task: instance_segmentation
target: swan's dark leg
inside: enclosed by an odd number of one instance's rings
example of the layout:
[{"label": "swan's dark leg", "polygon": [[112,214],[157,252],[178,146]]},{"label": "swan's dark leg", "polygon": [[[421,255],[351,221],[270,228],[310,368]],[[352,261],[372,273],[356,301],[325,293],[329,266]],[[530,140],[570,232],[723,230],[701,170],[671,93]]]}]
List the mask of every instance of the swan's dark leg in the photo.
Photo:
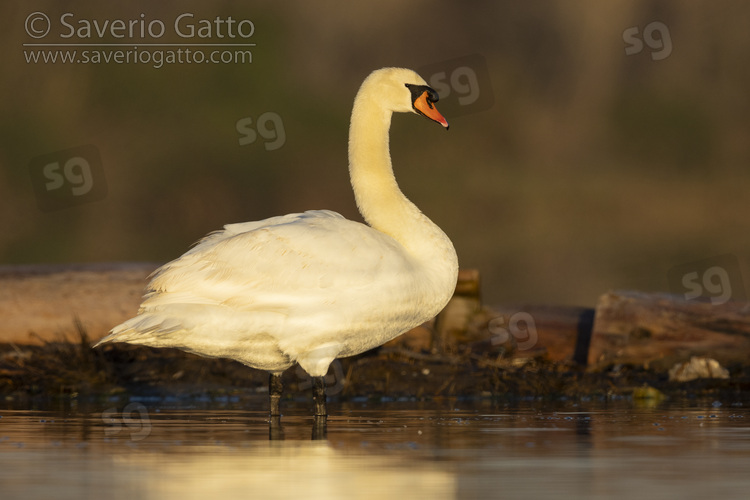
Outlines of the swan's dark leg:
[{"label": "swan's dark leg", "polygon": [[277,374],[271,373],[269,379],[270,415],[273,417],[281,415],[280,412],[279,404],[283,389],[283,386],[281,378],[281,374]]},{"label": "swan's dark leg", "polygon": [[312,387],[315,412],[315,416],[327,416],[326,405],[326,384],[324,376],[312,377],[313,383]]},{"label": "swan's dark leg", "polygon": [[315,413],[313,418],[312,439],[315,440],[322,440],[327,438],[327,420],[326,397],[326,386],[325,377],[312,377],[313,383],[313,396]]},{"label": "swan's dark leg", "polygon": [[280,416],[276,415],[270,417],[269,426],[269,440],[284,440],[284,431],[282,425]]},{"label": "swan's dark leg", "polygon": [[327,416],[324,415],[322,416],[317,415],[313,417],[312,436],[312,440],[323,440],[327,439]]}]

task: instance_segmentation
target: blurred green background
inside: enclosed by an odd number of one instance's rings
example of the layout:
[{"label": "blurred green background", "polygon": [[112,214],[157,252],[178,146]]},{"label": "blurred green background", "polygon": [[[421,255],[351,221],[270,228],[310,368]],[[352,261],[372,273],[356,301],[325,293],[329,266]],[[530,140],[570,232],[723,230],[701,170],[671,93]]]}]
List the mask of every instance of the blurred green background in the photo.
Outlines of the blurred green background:
[{"label": "blurred green background", "polygon": [[[481,270],[485,302],[593,305],[600,294],[614,288],[669,291],[668,270],[726,253],[738,257],[743,273],[750,251],[747,211],[750,206],[750,4],[742,1],[608,1],[442,2],[380,0],[376,2],[134,2],[121,3],[36,1],[5,1],[0,5],[2,140],[0,151],[0,264],[126,261],[165,262],[183,253],[194,241],[223,224],[324,207],[360,221],[348,182],[346,146],[351,102],[360,83],[371,70],[386,66],[453,70],[460,61],[489,78],[481,81],[481,111],[445,106],[450,132],[414,116],[396,116],[391,132],[391,152],[401,189],[453,239],[462,267]],[[174,37],[172,22],[186,11],[197,19],[250,19],[253,23],[251,64],[89,64],[26,62],[43,49],[22,44],[43,42],[118,43],[121,50],[146,50],[144,43],[220,43],[230,38]],[[92,179],[101,199],[67,207],[64,198],[51,210],[40,210],[38,181],[29,174],[36,158],[91,144],[100,154],[103,175]],[[168,32],[157,40],[112,35],[62,38],[61,14],[78,29],[78,21],[162,20]],[[38,11],[52,20],[50,33],[38,40],[27,33],[29,15]],[[238,128],[239,121],[258,134],[252,142]]]}]

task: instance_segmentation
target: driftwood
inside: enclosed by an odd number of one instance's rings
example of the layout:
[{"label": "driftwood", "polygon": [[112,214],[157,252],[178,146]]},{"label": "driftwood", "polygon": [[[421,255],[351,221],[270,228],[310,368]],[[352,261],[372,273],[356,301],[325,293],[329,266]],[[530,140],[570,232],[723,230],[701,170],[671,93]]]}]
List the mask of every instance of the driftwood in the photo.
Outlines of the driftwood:
[{"label": "driftwood", "polygon": [[583,307],[538,305],[527,304],[514,306],[495,306],[491,308],[496,317],[488,321],[488,330],[496,342],[504,337],[513,337],[513,343],[516,348],[515,357],[525,357],[542,355],[553,362],[572,361],[580,365],[586,365],[588,356],[589,342],[595,309]]},{"label": "driftwood", "polygon": [[0,266],[0,343],[36,344],[66,339],[71,340],[77,335],[76,322],[80,322],[92,340],[103,337],[112,327],[127,319],[136,313],[147,282],[147,277],[159,265],[151,263],[104,263],[100,264]]},{"label": "driftwood", "polygon": [[[44,342],[75,338],[77,334],[77,321],[84,327],[90,340],[94,341],[106,335],[111,328],[136,314],[149,276],[160,265],[153,263],[98,263],[71,265],[34,265],[0,266],[0,343],[36,344]],[[470,269],[460,271],[455,295],[435,331],[444,336],[457,329],[465,328],[469,317],[479,308],[479,272]],[[423,327],[415,332],[417,336],[425,331]]]},{"label": "driftwood", "polygon": [[[595,370],[619,363],[633,363],[667,369],[694,356],[712,358],[725,365],[735,362],[746,364],[750,361],[750,307],[744,302],[729,302],[719,305],[692,300],[688,301],[672,295],[628,291],[607,293],[600,298],[596,308],[528,305],[491,307],[481,305],[479,273],[475,270],[461,270],[454,297],[435,322],[415,329],[389,343],[386,347],[446,355],[470,348],[473,353],[482,355],[525,358],[541,356],[556,362],[572,361]],[[92,341],[102,338],[112,327],[136,314],[149,274],[159,266],[153,263],[118,263],[114,264],[0,266],[0,343],[30,344],[76,338],[78,323],[83,326]]]},{"label": "driftwood", "polygon": [[[459,270],[456,287],[454,295],[443,310],[434,321],[432,328],[432,333],[429,346],[420,346],[427,347],[432,351],[438,353],[445,353],[450,344],[455,340],[460,333],[466,331],[472,317],[481,309],[481,288],[479,272],[473,269]],[[414,329],[417,331],[408,332],[412,336],[419,335],[420,329]]]},{"label": "driftwood", "polygon": [[664,368],[669,368],[679,361],[685,361],[694,356],[705,356],[716,360],[725,365],[736,362],[747,364],[750,360],[750,309],[745,302],[729,302],[715,305],[708,301],[687,300],[674,295],[636,292],[632,291],[613,291],[602,296],[597,305],[588,363],[594,369],[608,366],[617,363],[629,363],[659,365]]}]

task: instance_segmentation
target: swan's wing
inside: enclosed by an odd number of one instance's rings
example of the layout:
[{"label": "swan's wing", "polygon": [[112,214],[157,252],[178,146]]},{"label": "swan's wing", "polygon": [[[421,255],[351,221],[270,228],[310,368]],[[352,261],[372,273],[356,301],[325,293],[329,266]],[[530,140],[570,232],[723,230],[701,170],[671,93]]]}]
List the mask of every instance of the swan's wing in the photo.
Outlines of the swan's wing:
[{"label": "swan's wing", "polygon": [[363,224],[347,220],[337,213],[326,211],[309,211],[255,222],[226,225],[224,230],[210,234],[185,254],[157,270],[150,284],[142,309],[177,303],[190,304],[225,305],[240,310],[287,310],[335,298],[345,302],[347,294],[377,283],[387,291],[390,282],[401,287],[405,271],[409,270],[412,262],[395,240]]},{"label": "swan's wing", "polygon": [[[228,357],[267,371],[283,371],[295,360],[324,374],[332,357],[358,353],[382,343],[425,320],[421,299],[415,299],[419,285],[414,278],[415,262],[394,239],[363,224],[347,220],[334,212],[310,211],[251,223],[227,225],[223,230],[209,235],[182,256],[157,270],[152,279],[138,315],[113,329],[112,333],[98,342],[121,341],[158,347],[178,347],[207,356]],[[299,357],[312,356],[307,362]]]}]

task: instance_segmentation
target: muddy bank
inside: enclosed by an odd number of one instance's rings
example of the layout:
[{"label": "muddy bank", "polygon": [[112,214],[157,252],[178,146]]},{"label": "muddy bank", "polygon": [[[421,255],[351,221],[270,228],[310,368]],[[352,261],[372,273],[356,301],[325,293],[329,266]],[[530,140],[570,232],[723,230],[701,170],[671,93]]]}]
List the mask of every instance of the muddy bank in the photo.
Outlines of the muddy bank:
[{"label": "muddy bank", "polygon": [[[545,355],[521,358],[482,355],[468,350],[439,355],[412,351],[396,346],[377,349],[360,355],[335,361],[327,378],[329,398],[335,400],[370,398],[406,398],[428,399],[445,397],[492,398],[603,398],[624,396],[657,401],[662,398],[714,395],[748,400],[750,396],[750,369],[742,363],[726,367],[730,376],[724,379],[698,379],[687,382],[673,382],[664,372],[637,365],[616,364],[597,372],[587,371],[575,363],[550,361]],[[138,395],[193,397],[266,394],[268,374],[229,360],[204,358],[173,349],[157,349],[119,344],[91,350],[89,339],[84,336],[74,342],[52,342],[30,346],[0,345],[0,391],[6,398]],[[309,398],[310,380],[302,371],[293,367],[284,374],[285,395],[289,398]]]}]

